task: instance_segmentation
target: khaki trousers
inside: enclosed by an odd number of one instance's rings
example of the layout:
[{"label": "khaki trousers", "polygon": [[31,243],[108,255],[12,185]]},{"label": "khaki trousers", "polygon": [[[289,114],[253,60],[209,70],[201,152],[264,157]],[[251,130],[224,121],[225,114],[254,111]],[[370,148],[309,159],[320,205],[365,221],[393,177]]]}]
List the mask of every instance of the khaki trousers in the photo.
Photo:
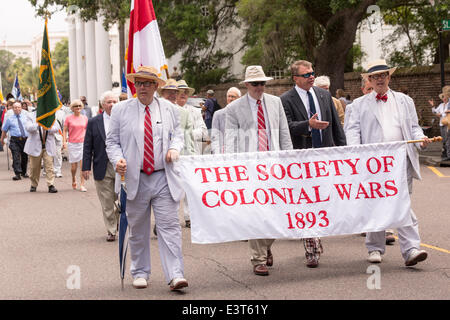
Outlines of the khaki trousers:
[{"label": "khaki trousers", "polygon": [[117,195],[114,188],[115,186],[115,172],[112,165],[108,161],[107,169],[103,180],[95,180],[96,189],[99,200],[101,204],[105,226],[108,233],[116,236],[117,231],[117,227],[119,212],[115,204],[116,199],[117,201]]},{"label": "khaki trousers", "polygon": [[249,244],[251,252],[251,262],[253,266],[261,264],[266,264],[267,260],[267,251],[272,248],[271,247],[275,239],[258,239],[254,240],[249,240]]},{"label": "khaki trousers", "polygon": [[44,167],[46,174],[46,181],[48,187],[54,184],[55,175],[53,169],[53,157],[49,156],[45,149],[43,149],[40,155],[36,157],[32,156],[29,156],[30,160],[30,178],[32,187],[37,187],[39,182],[41,169],[41,163],[43,158]]}]

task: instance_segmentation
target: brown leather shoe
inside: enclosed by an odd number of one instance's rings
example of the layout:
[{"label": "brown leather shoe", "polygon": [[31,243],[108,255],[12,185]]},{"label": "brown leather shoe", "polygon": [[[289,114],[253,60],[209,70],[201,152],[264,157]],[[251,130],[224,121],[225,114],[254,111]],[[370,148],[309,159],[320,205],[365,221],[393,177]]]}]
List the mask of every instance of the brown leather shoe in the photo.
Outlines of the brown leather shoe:
[{"label": "brown leather shoe", "polygon": [[265,264],[258,264],[260,265],[255,265],[253,270],[255,275],[264,276],[268,276],[269,274],[269,272]]},{"label": "brown leather shoe", "polygon": [[266,265],[270,267],[271,266],[273,266],[273,255],[270,249],[268,249],[267,252],[267,258]]},{"label": "brown leather shoe", "polygon": [[314,256],[311,256],[307,257],[307,264],[306,262],[307,267],[311,268],[315,268],[318,267],[319,263],[318,258],[317,258]]}]

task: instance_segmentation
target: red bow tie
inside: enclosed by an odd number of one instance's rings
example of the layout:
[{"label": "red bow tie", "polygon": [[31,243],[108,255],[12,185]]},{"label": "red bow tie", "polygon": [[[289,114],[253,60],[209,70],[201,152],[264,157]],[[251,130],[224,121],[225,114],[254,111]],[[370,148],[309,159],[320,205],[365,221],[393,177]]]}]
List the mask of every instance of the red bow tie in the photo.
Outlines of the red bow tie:
[{"label": "red bow tie", "polygon": [[377,103],[379,100],[383,100],[381,101],[386,102],[388,98],[387,95],[388,94],[386,94],[382,96],[379,94],[378,93],[376,97]]}]

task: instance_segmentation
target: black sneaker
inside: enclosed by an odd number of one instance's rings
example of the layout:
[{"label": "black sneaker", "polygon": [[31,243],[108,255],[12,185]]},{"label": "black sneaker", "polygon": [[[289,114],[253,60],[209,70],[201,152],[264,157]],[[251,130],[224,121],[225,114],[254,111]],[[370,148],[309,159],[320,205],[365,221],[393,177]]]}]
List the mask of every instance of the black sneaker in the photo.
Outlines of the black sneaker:
[{"label": "black sneaker", "polygon": [[30,188],[30,192],[36,192],[36,187],[32,186]]},{"label": "black sneaker", "polygon": [[58,192],[56,188],[52,185],[48,187],[48,192],[51,193],[57,193]]},{"label": "black sneaker", "polygon": [[21,180],[21,179],[20,175],[17,175],[12,178],[14,181]]}]

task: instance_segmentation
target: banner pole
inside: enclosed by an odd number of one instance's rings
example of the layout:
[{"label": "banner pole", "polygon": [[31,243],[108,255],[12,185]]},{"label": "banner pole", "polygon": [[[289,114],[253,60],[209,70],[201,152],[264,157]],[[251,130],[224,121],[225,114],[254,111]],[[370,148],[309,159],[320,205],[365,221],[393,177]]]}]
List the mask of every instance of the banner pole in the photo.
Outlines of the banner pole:
[{"label": "banner pole", "polygon": [[[432,143],[436,142],[441,141],[443,140],[441,136],[437,136],[437,137],[430,138],[430,139]],[[426,141],[424,139],[420,139],[418,140],[410,140],[406,142],[408,143],[418,143]]]}]

